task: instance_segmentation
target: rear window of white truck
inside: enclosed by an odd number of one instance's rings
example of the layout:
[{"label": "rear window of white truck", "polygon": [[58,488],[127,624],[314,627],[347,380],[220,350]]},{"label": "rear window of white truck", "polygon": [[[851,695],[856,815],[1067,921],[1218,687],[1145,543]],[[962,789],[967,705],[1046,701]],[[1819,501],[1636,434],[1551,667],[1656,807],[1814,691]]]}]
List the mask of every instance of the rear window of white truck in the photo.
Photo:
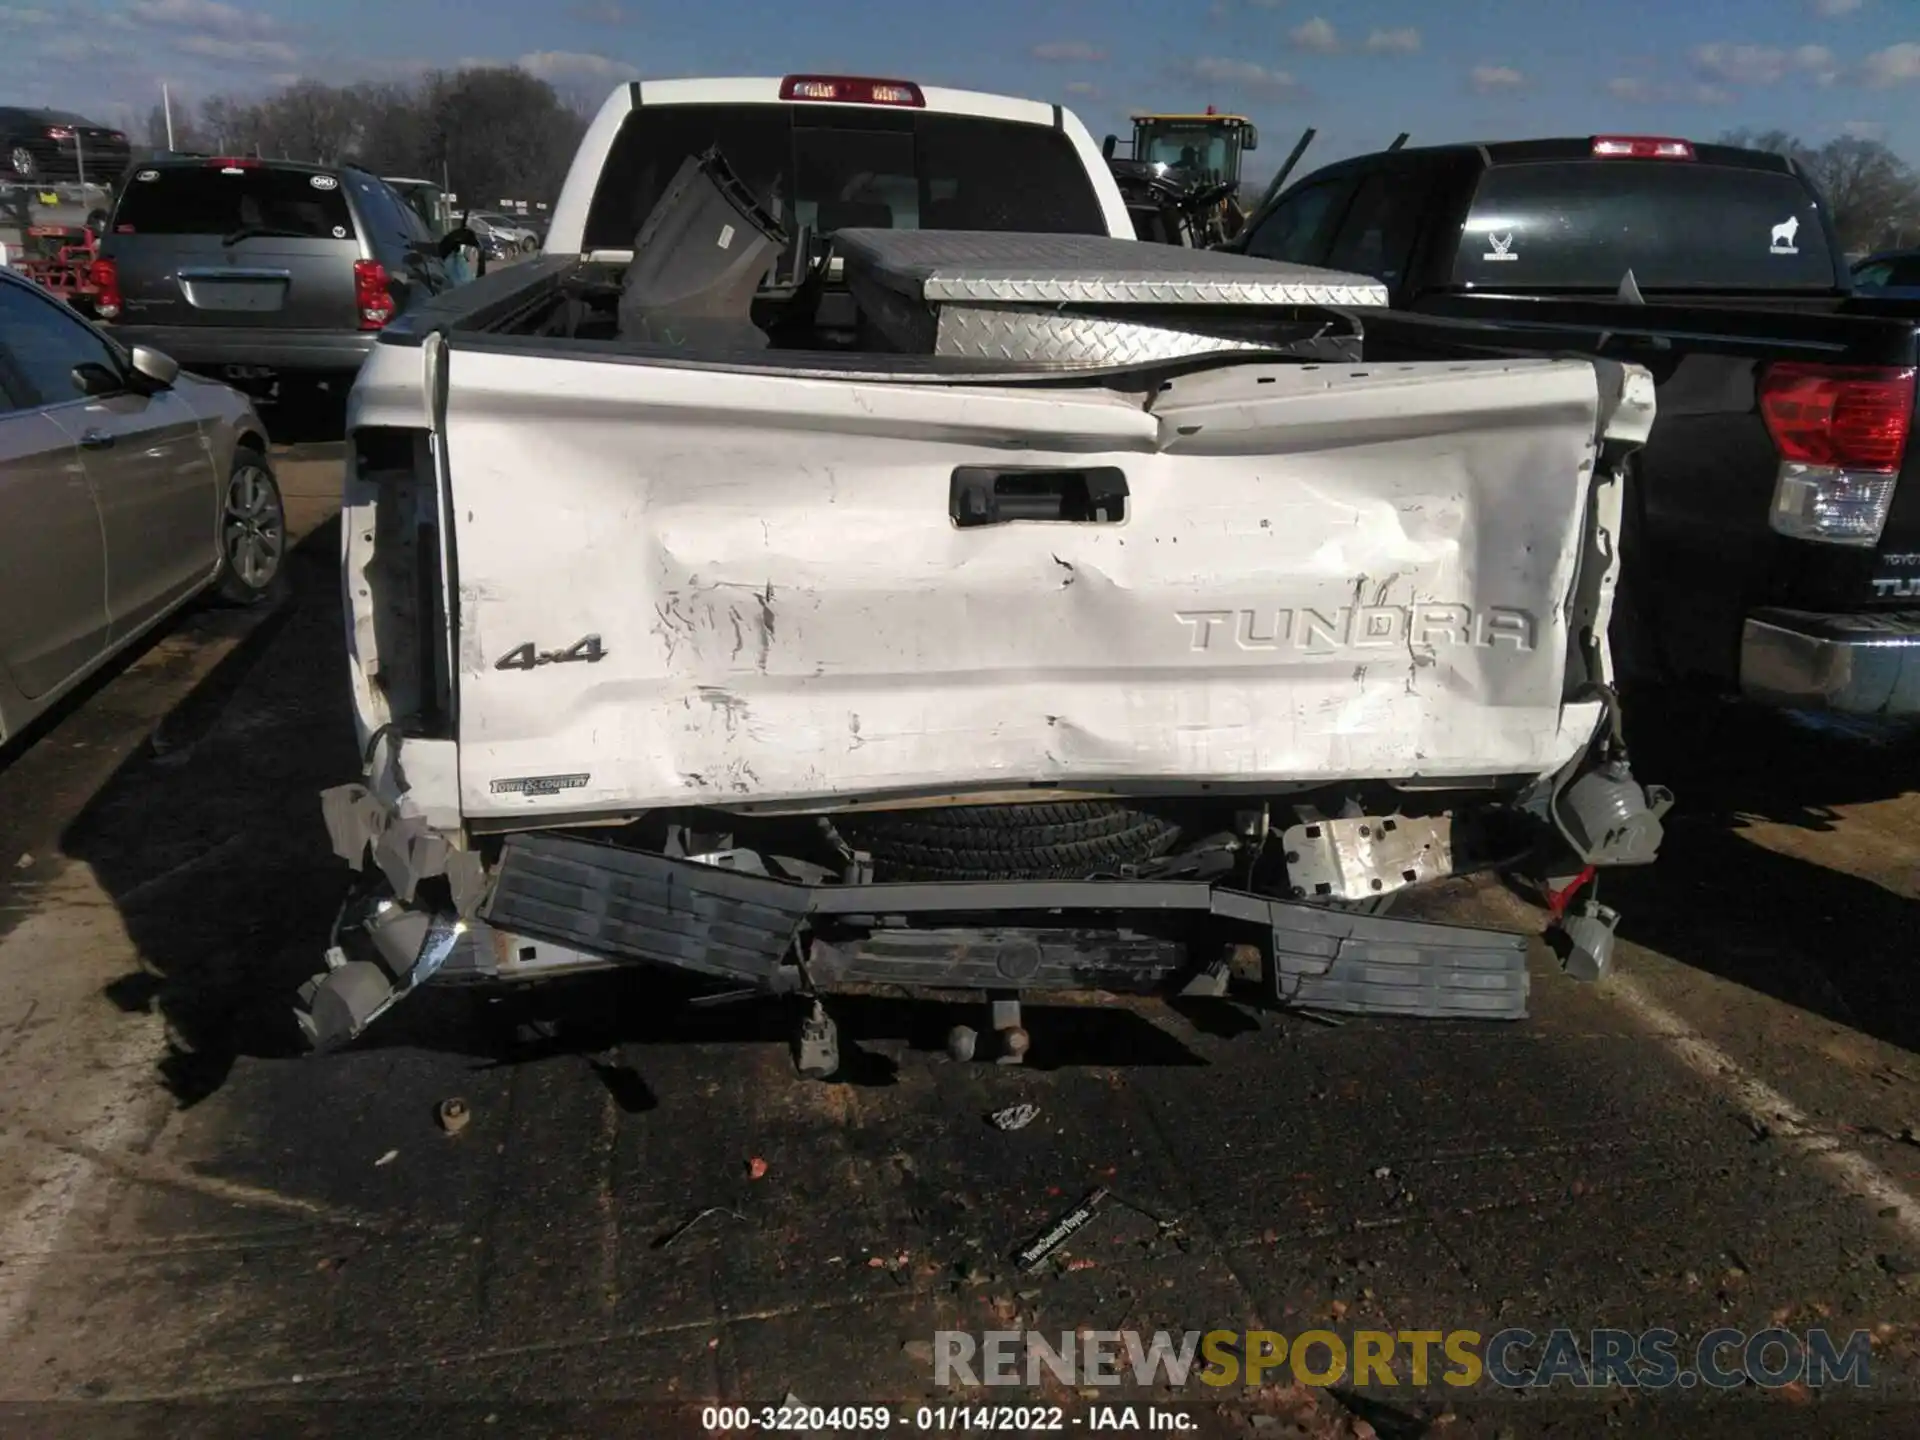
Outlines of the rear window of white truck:
[{"label": "rear window of white truck", "polygon": [[858,106],[746,103],[641,106],[626,119],[604,166],[586,226],[584,249],[628,249],[658,198],[685,160],[717,146],[732,170],[785,225],[821,232],[844,228],[946,229],[1106,235],[1106,217],[1082,159],[1067,133],[1048,125],[923,110],[897,111]]}]

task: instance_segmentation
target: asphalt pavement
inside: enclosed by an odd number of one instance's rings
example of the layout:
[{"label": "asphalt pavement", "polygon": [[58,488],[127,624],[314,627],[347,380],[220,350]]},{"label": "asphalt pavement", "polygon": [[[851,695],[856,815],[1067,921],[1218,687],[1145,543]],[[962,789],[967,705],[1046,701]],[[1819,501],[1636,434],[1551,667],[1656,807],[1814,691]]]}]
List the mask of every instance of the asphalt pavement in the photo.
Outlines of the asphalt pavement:
[{"label": "asphalt pavement", "polygon": [[[339,1055],[300,1055],[288,1002],[315,969],[347,872],[329,855],[316,794],[356,774],[338,607],[337,449],[283,450],[279,464],[301,541],[290,602],[268,615],[195,612],[59,714],[0,768],[0,1389],[8,1434],[695,1434],[712,1405],[893,1405],[895,1429],[980,1430],[955,1401],[1061,1405],[1071,1432],[1111,1398],[1218,1433],[1248,1435],[1915,1434],[1920,1258],[1919,750],[1912,741],[1808,729],[1696,695],[1634,697],[1636,769],[1681,793],[1660,864],[1608,884],[1627,938],[1617,974],[1595,988],[1569,982],[1536,946],[1531,1019],[1517,1024],[1310,1020],[1231,1001],[1029,1005],[1027,1066],[956,1065],[940,1044],[958,1009],[866,996],[838,1009],[848,1062],[835,1084],[798,1081],[786,1049],[792,1015],[772,1003],[684,1010],[658,978],[626,973],[519,999],[428,989]],[[1865,1329],[1874,1347],[1866,1386],[1508,1393],[1493,1384],[1232,1388],[958,1390],[936,1384],[928,1353],[940,1330],[1502,1331]],[[1497,884],[1460,885],[1422,901],[1424,913],[1538,930],[1540,911]],[[1095,1186],[1113,1196],[1046,1266],[1021,1273],[1010,1252]],[[1038,1116],[1010,1133],[984,1117],[1022,1101]],[[450,1134],[436,1107],[458,1097],[468,1121]]]}]

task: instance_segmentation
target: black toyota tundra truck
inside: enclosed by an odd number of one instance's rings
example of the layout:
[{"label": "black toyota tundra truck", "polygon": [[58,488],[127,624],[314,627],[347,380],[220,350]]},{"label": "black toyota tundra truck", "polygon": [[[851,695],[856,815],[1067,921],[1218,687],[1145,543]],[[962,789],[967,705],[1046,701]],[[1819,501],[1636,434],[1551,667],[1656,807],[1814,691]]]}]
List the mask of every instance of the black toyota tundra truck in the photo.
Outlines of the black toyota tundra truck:
[{"label": "black toyota tundra truck", "polygon": [[1440,343],[1430,322],[1397,330],[1389,317],[1368,318],[1367,357],[1386,360],[1549,352],[1595,353],[1648,366],[1657,382],[1658,419],[1629,482],[1612,646],[1627,678],[1707,678],[1768,704],[1869,716],[1920,717],[1920,464],[1908,442],[1913,423],[1920,303],[1856,296],[1822,198],[1791,160],[1762,152],[1662,138],[1607,136],[1388,150],[1332,164],[1291,185],[1231,246],[1253,255],[1376,275],[1388,285],[1394,309],[1451,320]]}]

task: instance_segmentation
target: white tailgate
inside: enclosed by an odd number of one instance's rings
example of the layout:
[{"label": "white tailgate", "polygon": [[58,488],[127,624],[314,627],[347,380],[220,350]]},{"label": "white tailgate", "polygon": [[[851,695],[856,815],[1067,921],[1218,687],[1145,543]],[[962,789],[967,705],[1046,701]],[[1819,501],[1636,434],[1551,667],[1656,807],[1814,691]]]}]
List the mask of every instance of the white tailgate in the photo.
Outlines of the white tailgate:
[{"label": "white tailgate", "polygon": [[[1595,455],[1597,377],[1585,362],[1535,361],[1389,367],[1233,364],[1178,381],[1152,404],[1101,390],[988,389],[723,373],[454,349],[446,430],[459,592],[459,728],[463,808],[474,816],[1064,782],[1269,782],[1536,774],[1559,766],[1592,734],[1594,706],[1562,707],[1568,604]],[[1117,465],[1131,489],[1124,524],[1015,523],[961,530],[948,516],[956,465]],[[497,669],[519,647],[559,651],[597,634],[601,660]]]}]

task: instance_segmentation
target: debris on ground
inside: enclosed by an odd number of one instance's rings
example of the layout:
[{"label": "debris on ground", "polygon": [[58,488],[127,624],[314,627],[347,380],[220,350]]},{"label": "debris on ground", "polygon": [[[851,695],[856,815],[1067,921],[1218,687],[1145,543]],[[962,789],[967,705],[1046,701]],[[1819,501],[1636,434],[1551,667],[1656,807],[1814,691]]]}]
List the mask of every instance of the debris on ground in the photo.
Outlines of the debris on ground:
[{"label": "debris on ground", "polygon": [[1025,1128],[1039,1115],[1039,1106],[1029,1103],[1020,1103],[995,1112],[989,1118],[991,1123],[998,1129],[1004,1131],[1015,1131]]},{"label": "debris on ground", "polygon": [[1038,1235],[1015,1255],[1014,1259],[1022,1269],[1032,1270],[1092,1220],[1096,1211],[1110,1193],[1105,1187],[1095,1187],[1075,1206],[1052,1222]]},{"label": "debris on ground", "polygon": [[747,1162],[747,1173],[750,1180],[759,1180],[765,1177],[768,1171],[768,1164],[764,1159],[758,1156],[753,1156]]},{"label": "debris on ground", "polygon": [[1383,1180],[1392,1178],[1393,1172],[1390,1166],[1382,1165],[1375,1168],[1373,1172],[1373,1178]]},{"label": "debris on ground", "polygon": [[470,1118],[470,1112],[465,1100],[457,1097],[453,1097],[442,1101],[436,1111],[438,1122],[443,1130],[450,1135],[457,1135],[466,1128]]},{"label": "debris on ground", "polygon": [[15,868],[23,870],[31,868],[35,862],[34,856],[30,853],[22,853],[15,863]]},{"label": "debris on ground", "polygon": [[1339,1028],[1347,1023],[1345,1018],[1331,1013],[1307,1008],[1295,1007],[1287,1007],[1285,1012],[1319,1025],[1330,1028]]},{"label": "debris on ground", "polygon": [[397,1159],[399,1153],[396,1148],[385,1153],[374,1162],[375,1168],[384,1167]]},{"label": "debris on ground", "polygon": [[931,1365],[933,1361],[933,1347],[931,1342],[923,1340],[906,1341],[901,1347],[902,1353],[910,1359],[923,1364]]},{"label": "debris on ground", "polygon": [[735,1210],[722,1206],[712,1206],[700,1211],[692,1217],[656,1240],[653,1248],[664,1250],[707,1218],[717,1214],[724,1214],[744,1223],[746,1217]]}]

